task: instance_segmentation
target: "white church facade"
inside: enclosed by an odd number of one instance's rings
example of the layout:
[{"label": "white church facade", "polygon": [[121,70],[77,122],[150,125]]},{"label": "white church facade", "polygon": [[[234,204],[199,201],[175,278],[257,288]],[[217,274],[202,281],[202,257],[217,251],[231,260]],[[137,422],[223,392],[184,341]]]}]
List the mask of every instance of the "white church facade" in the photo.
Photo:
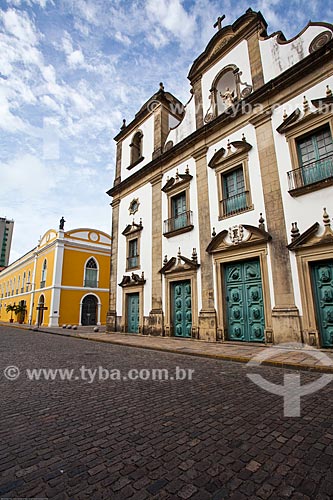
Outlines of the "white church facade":
[{"label": "white church facade", "polygon": [[115,139],[117,143],[116,173],[113,187],[107,192],[112,198],[112,234],[110,300],[106,330],[227,342],[281,343],[287,341],[301,341],[317,347],[333,347],[333,235],[330,216],[333,212],[333,25],[326,23],[309,23],[300,34],[287,41],[281,31],[268,36],[266,22],[261,13],[249,10],[231,25],[223,27],[219,18],[217,31],[202,54],[195,60],[189,72],[191,94],[187,103],[183,104],[160,84],[160,89],[142,107],[129,124],[124,123]]}]

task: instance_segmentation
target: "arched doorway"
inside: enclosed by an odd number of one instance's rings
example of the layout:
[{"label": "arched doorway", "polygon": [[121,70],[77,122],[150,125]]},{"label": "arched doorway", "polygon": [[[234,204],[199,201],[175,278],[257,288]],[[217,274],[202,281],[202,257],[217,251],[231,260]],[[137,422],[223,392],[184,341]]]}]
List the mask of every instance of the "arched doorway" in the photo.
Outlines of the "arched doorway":
[{"label": "arched doorway", "polygon": [[96,325],[97,323],[97,300],[96,296],[92,295],[88,295],[83,299],[82,303],[81,324],[84,326],[92,325]]},{"label": "arched doorway", "polygon": [[44,295],[41,295],[39,298],[37,308],[37,325],[40,326],[43,324],[44,311],[45,301]]}]

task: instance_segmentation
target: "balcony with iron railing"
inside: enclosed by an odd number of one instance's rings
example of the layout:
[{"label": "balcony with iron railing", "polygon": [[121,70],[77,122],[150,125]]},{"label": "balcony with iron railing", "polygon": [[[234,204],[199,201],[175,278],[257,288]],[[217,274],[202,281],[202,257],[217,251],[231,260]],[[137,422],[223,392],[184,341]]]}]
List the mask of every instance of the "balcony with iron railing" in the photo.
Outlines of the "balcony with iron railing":
[{"label": "balcony with iron railing", "polygon": [[333,155],[331,155],[293,170],[287,173],[288,177],[289,193],[293,196],[297,196],[306,192],[321,188],[333,184]]},{"label": "balcony with iron railing", "polygon": [[138,268],[139,266],[139,255],[135,255],[137,256],[133,256],[127,257],[127,270],[134,269]]},{"label": "balcony with iron railing", "polygon": [[98,281],[95,279],[85,279],[84,282],[84,287],[93,288],[98,288]]},{"label": "balcony with iron railing", "polygon": [[164,225],[163,236],[169,237],[185,232],[189,231],[193,229],[193,212],[189,210],[178,215],[174,217],[168,219],[164,221]]},{"label": "balcony with iron railing", "polygon": [[220,205],[221,213],[222,214],[221,218],[228,217],[240,213],[249,209],[248,195],[248,191],[244,191],[235,195],[224,199],[220,201]]}]

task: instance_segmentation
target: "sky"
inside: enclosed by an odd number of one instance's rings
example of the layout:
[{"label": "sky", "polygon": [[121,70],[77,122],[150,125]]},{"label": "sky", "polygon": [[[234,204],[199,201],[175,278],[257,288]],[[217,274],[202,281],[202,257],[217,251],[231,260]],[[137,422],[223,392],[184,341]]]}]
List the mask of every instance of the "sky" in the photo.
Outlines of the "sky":
[{"label": "sky", "polygon": [[113,184],[115,160],[115,144],[112,138],[119,132],[123,117],[129,123],[145,101],[157,91],[162,80],[165,88],[185,103],[189,98],[190,87],[187,75],[192,62],[203,50],[215,32],[213,25],[218,16],[225,14],[224,24],[231,24],[250,7],[254,10],[260,10],[268,23],[268,34],[281,29],[288,38],[295,36],[310,20],[333,22],[333,8],[327,0],[168,0],[0,0],[0,216],[15,220],[10,262],[12,262],[37,245],[39,239],[49,228],[58,228],[59,220],[64,215],[67,230],[82,227],[97,228],[110,234],[111,220],[110,198],[105,193]]}]

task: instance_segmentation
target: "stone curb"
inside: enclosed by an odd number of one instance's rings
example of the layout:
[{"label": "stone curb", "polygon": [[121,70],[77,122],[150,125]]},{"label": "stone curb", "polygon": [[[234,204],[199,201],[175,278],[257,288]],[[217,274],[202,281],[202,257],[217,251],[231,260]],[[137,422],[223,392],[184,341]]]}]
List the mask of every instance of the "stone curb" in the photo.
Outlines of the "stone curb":
[{"label": "stone curb", "polygon": [[[28,328],[17,325],[9,325],[11,327],[32,332],[38,332],[61,336],[70,337],[76,339],[80,339],[97,342],[123,346],[150,350],[197,357],[204,357],[204,358],[243,363],[246,363],[251,360],[251,357],[238,356],[234,355],[214,354],[199,352],[185,352],[163,346],[164,347],[151,346],[139,344],[129,344],[125,342],[118,341],[114,341],[111,339],[93,338],[84,334],[76,333],[65,333],[43,330],[35,328]],[[278,367],[280,368],[314,372],[325,373],[333,373],[333,366],[315,365],[302,365],[298,363],[294,363],[290,362],[286,363],[278,360],[266,360],[261,363],[261,365]],[[113,334],[105,334],[109,336]]]}]

